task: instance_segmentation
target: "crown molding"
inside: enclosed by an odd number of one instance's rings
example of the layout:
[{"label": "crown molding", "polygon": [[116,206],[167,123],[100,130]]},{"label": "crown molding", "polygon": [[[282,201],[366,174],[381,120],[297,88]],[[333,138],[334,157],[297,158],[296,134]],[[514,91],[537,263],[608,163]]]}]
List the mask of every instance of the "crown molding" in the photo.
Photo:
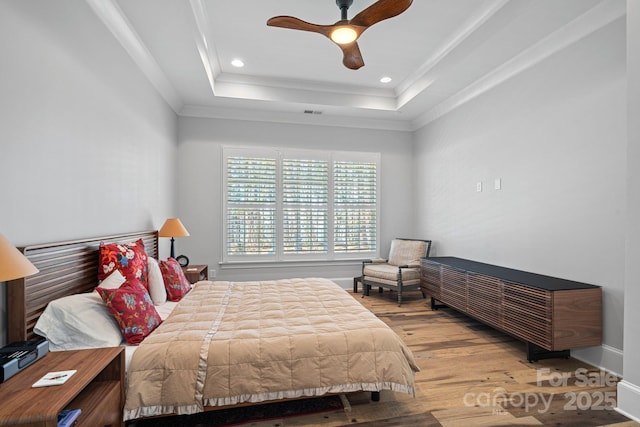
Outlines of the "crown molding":
[{"label": "crown molding", "polygon": [[412,128],[416,130],[452,111],[532,67],[554,54],[562,50],[620,18],[626,16],[626,3],[616,0],[604,0],[565,26],[557,30],[484,76],[447,99],[419,117],[412,122]]},{"label": "crown molding", "polygon": [[222,73],[217,76],[217,81],[230,84],[247,85],[252,85],[284,89],[306,90],[316,92],[326,92],[339,94],[363,95],[387,98],[395,98],[395,91],[391,89],[377,87],[363,86],[357,86],[349,84],[329,83],[308,80],[284,78],[272,77],[262,77],[240,74]]},{"label": "crown molding", "polygon": [[464,23],[436,50],[432,56],[428,59],[396,88],[398,109],[400,108],[431,85],[432,80],[427,74],[451,53],[464,41],[468,38],[508,3],[511,0],[493,0],[484,8],[472,16]]},{"label": "crown molding", "polygon": [[208,118],[260,122],[267,122],[322,126],[398,131],[404,131],[409,132],[413,130],[408,120],[376,119],[341,115],[319,114],[304,114],[301,109],[300,113],[267,111],[257,109],[186,105],[178,114],[182,117]]},{"label": "crown molding", "polygon": [[221,67],[219,63],[214,42],[208,35],[211,34],[209,17],[204,0],[190,0],[190,3],[196,25],[197,31],[195,39],[198,51],[213,95],[215,96],[215,83],[216,79],[221,73]]},{"label": "crown molding", "polygon": [[181,110],[184,104],[178,93],[164,73],[147,48],[133,28],[120,8],[114,0],[85,0],[94,12],[124,48],[150,82],[169,105],[176,113]]},{"label": "crown molding", "polygon": [[354,108],[369,110],[397,111],[396,99],[391,90],[370,90],[366,88],[348,87],[290,80],[257,78],[223,74],[216,81],[216,93],[218,97],[246,99],[261,101],[276,101],[288,103],[295,103],[301,105],[313,105]]}]

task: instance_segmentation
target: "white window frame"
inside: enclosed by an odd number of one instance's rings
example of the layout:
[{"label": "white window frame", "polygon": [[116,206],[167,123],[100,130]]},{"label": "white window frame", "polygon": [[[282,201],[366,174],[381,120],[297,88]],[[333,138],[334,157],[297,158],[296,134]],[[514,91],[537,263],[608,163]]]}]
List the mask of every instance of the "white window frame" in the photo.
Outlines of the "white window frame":
[{"label": "white window frame", "polygon": [[[380,184],[381,158],[380,153],[314,150],[282,148],[222,146],[222,169],[221,192],[223,201],[222,208],[221,234],[222,238],[222,263],[230,263],[288,262],[353,260],[377,257],[379,252],[380,242]],[[227,229],[228,211],[227,182],[228,177],[227,158],[236,157],[251,157],[276,158],[276,250],[274,254],[252,255],[245,254],[239,255],[229,255],[227,249],[228,240]],[[329,166],[328,179],[328,245],[326,254],[283,254],[283,237],[282,164],[284,158],[289,159],[320,160],[326,160]],[[348,161],[368,163],[374,163],[376,167],[376,247],[374,251],[341,253],[334,253],[333,161]]]}]

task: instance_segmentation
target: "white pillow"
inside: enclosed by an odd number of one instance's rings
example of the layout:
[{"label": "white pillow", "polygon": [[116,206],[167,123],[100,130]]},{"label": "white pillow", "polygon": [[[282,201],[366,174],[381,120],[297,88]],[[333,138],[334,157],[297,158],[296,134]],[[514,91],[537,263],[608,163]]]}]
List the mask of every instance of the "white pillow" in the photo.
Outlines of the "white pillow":
[{"label": "white pillow", "polygon": [[118,289],[126,280],[120,271],[116,269],[99,284],[99,287],[106,289]]},{"label": "white pillow", "polygon": [[78,294],[60,298],[49,303],[34,327],[34,333],[44,337],[49,340],[49,347],[51,351],[118,346],[124,342],[119,325],[109,311],[98,293],[94,292]]},{"label": "white pillow", "polygon": [[152,257],[148,257],[148,275],[149,293],[154,305],[163,305],[167,300],[167,295],[161,271],[157,260]]}]

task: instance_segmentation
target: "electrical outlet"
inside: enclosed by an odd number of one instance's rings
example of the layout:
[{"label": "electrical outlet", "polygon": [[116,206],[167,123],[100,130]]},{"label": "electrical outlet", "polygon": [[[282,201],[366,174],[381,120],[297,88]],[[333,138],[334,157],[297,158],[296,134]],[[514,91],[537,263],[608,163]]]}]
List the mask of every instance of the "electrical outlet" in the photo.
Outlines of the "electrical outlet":
[{"label": "electrical outlet", "polygon": [[215,279],[216,277],[216,273],[217,273],[216,269],[210,268],[209,269],[208,276],[210,280]]},{"label": "electrical outlet", "polygon": [[476,183],[476,191],[478,192],[482,192],[482,182],[480,181]]}]

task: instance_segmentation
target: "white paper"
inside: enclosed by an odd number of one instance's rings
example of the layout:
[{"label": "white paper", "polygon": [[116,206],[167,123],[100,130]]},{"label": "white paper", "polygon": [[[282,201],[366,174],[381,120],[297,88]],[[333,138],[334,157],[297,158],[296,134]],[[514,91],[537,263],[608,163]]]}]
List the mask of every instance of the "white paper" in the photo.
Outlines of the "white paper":
[{"label": "white paper", "polygon": [[35,383],[32,386],[33,388],[38,387],[44,387],[49,386],[60,385],[66,382],[71,376],[77,372],[77,370],[68,370],[62,371],[50,372],[45,375]]}]

